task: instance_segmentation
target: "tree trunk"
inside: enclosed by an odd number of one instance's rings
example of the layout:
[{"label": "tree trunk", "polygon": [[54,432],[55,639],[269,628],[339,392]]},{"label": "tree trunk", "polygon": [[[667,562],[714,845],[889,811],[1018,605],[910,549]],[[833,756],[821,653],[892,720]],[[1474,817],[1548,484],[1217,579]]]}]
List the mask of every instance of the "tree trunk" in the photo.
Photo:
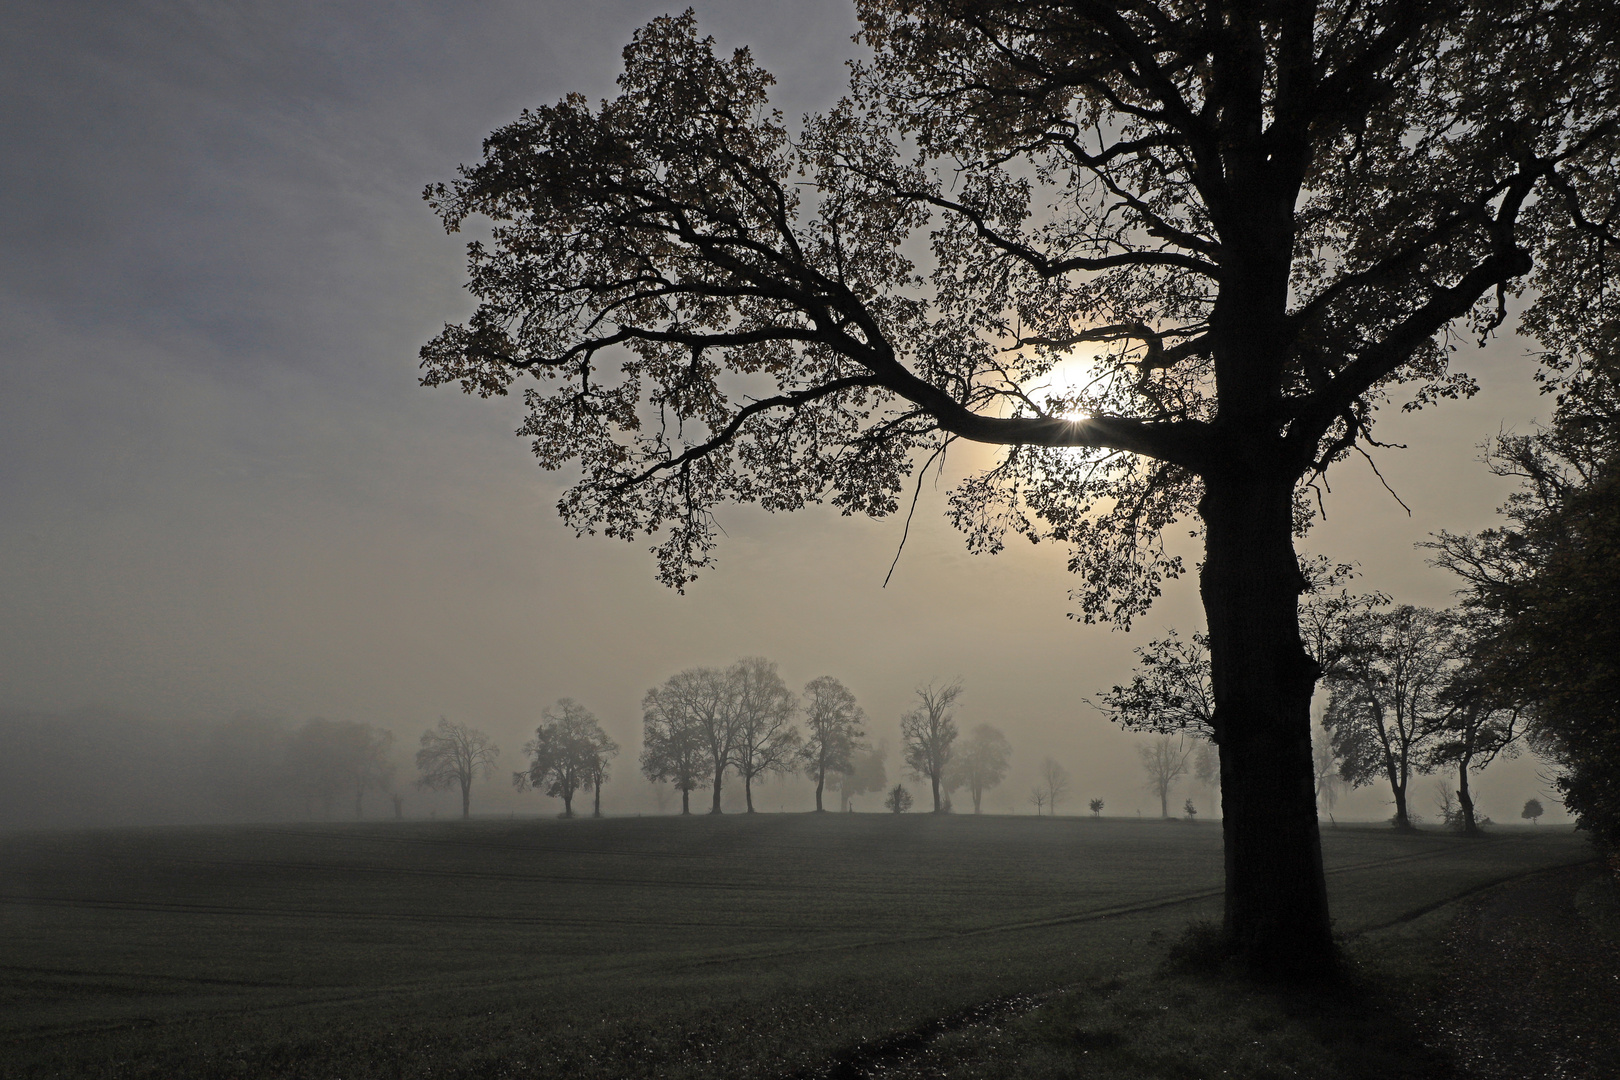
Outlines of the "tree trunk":
[{"label": "tree trunk", "polygon": [[974,814],[977,815],[981,813],[982,788],[976,786],[972,788],[972,794],[974,810]]},{"label": "tree trunk", "polygon": [[1168,812],[1168,785],[1160,784],[1161,812],[1161,818],[1167,820],[1170,816]]},{"label": "tree trunk", "polygon": [[564,789],[563,796],[565,805],[564,818],[570,818],[574,817],[571,807],[572,792]]},{"label": "tree trunk", "polygon": [[751,775],[744,774],[746,813],[750,814],[756,813],[752,802],[751,789]]},{"label": "tree trunk", "polygon": [[1215,707],[1214,726],[1220,759],[1225,875],[1224,929],[1228,948],[1255,973],[1311,978],[1327,977],[1336,970],[1318,828],[1310,732],[1310,704],[1319,669],[1306,652],[1299,636],[1298,601],[1304,582],[1292,544],[1292,479],[1284,471],[1256,477],[1253,471],[1277,456],[1270,446],[1231,454],[1244,476],[1207,475],[1200,511],[1206,527],[1206,557],[1201,573],[1201,590],[1208,622]]},{"label": "tree trunk", "polygon": [[463,820],[470,818],[470,779],[462,779],[461,784]]},{"label": "tree trunk", "polygon": [[823,794],[825,779],[825,768],[823,767],[818,771],[815,792],[815,808],[816,812],[823,812]]},{"label": "tree trunk", "polygon": [[593,787],[594,796],[593,805],[593,817],[598,818],[602,818],[600,799],[600,780]]},{"label": "tree trunk", "polygon": [[716,815],[721,814],[722,779],[725,766],[722,762],[715,769],[712,797],[711,814]]},{"label": "tree trunk", "polygon": [[686,788],[682,788],[681,792],[682,798],[682,815],[690,815],[689,799],[690,789]]},{"label": "tree trunk", "polygon": [[1407,792],[1408,782],[1391,778],[1391,784],[1395,807],[1395,829],[1403,831],[1412,831],[1412,826],[1407,805]]},{"label": "tree trunk", "polygon": [[930,774],[934,807],[934,812],[939,813],[942,807],[940,791],[940,783],[938,773]]},{"label": "tree trunk", "polygon": [[1474,803],[1471,797],[1468,780],[1469,758],[1465,757],[1459,764],[1459,784],[1458,797],[1464,825],[1463,831],[1466,836],[1477,836],[1481,834],[1476,820]]}]

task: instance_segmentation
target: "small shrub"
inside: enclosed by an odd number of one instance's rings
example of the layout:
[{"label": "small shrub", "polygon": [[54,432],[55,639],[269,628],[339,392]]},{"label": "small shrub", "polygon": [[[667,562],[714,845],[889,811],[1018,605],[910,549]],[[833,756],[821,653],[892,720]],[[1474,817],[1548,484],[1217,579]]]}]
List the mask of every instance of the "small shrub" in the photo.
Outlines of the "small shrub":
[{"label": "small shrub", "polygon": [[913,804],[913,798],[911,794],[903,785],[898,784],[888,792],[883,804],[885,808],[896,814],[903,813],[909,810]]}]

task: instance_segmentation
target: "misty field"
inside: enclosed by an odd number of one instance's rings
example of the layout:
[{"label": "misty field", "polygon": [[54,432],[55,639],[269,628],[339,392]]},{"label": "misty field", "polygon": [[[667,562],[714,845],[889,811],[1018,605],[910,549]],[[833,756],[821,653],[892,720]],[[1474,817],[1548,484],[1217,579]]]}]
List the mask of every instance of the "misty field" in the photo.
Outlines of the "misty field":
[{"label": "misty field", "polygon": [[[1108,819],[826,814],[548,821],[422,822],[109,830],[0,836],[0,1074],[160,1076],[613,1076],[814,1075],[851,1047],[993,999],[1038,992],[1151,964],[1190,921],[1218,913],[1222,850],[1218,825]],[[1589,857],[1584,841],[1562,830],[1505,829],[1485,841],[1348,826],[1323,833],[1330,888],[1341,935],[1390,925],[1492,881]]]}]

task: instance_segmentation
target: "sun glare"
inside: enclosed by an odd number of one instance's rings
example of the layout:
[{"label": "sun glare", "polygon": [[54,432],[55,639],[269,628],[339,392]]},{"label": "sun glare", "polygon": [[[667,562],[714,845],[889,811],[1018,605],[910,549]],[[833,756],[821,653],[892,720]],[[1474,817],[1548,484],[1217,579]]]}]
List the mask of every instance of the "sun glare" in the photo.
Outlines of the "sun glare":
[{"label": "sun glare", "polygon": [[1105,370],[1102,360],[1096,353],[1074,353],[1059,362],[1037,386],[1031,396],[1056,416],[1073,421],[1087,420],[1092,414],[1074,403],[1075,399],[1097,387],[1093,385]]}]

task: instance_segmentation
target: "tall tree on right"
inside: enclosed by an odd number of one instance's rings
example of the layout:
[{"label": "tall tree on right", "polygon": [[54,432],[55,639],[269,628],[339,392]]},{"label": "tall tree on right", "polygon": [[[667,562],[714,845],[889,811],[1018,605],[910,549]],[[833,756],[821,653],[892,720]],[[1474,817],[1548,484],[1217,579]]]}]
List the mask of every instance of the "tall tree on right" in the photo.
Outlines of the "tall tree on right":
[{"label": "tall tree on right", "polygon": [[524,113],[484,141],[484,160],[427,194],[449,229],[484,215],[494,234],[468,248],[476,312],[423,347],[424,382],[494,396],[531,374],[522,433],[544,466],[578,471],[558,508],[571,527],[631,540],[653,535],[662,580],[679,588],[708,567],[720,535],[714,508],[735,501],[787,512],[818,501],[878,517],[899,510],[911,477],[961,439],[996,447],[990,465],[951,494],[948,513],[976,550],[999,549],[1009,530],[1069,545],[1080,616],[1131,620],[1188,568],[1164,539],[1192,525],[1205,544],[1198,575],[1210,641],[1223,791],[1227,946],[1255,969],[1324,975],[1336,966],[1311,777],[1310,704],[1319,670],[1302,644],[1296,603],[1305,584],[1293,543],[1313,514],[1309,488],[1337,462],[1365,450],[1380,405],[1424,406],[1472,391],[1447,345],[1501,326],[1512,294],[1530,298],[1522,324],[1555,349],[1545,304],[1583,288],[1597,303],[1570,311],[1591,323],[1613,308],[1613,198],[1620,174],[1620,11],[1607,0],[855,0],[866,60],[839,105],[792,131],[767,97],[774,80],[745,50],[720,56],[689,15],[655,18],[626,48],[618,95],[598,104],[579,94]]},{"label": "tall tree on right", "polygon": [[[1505,709],[1528,709],[1533,745],[1558,764],[1557,788],[1580,826],[1611,854],[1620,849],[1620,635],[1620,471],[1620,288],[1596,279],[1542,303],[1552,314],[1548,327],[1566,335],[1549,388],[1558,391],[1552,423],[1534,435],[1498,437],[1487,460],[1497,474],[1517,478],[1521,486],[1502,509],[1507,523],[1474,535],[1441,534],[1432,545],[1436,563],[1458,573],[1464,581],[1463,605],[1480,623],[1474,658],[1487,701]],[[1620,208],[1609,202],[1610,252],[1620,251],[1612,230]],[[1607,316],[1598,332],[1588,332],[1591,309]]]},{"label": "tall tree on right", "polygon": [[901,717],[900,726],[904,760],[914,777],[930,781],[934,813],[943,811],[943,783],[946,771],[953,757],[958,730],[952,709],[963,690],[959,680],[940,686],[929,683],[915,689],[919,704]]}]

